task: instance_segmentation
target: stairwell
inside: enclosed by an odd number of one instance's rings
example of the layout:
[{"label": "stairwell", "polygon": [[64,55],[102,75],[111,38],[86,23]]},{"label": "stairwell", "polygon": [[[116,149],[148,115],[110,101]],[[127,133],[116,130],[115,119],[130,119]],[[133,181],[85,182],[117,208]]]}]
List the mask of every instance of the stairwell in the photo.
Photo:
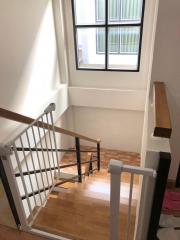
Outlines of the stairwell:
[{"label": "stairwell", "polygon": [[[110,196],[110,175],[107,168],[110,159],[112,158],[123,159],[124,163],[130,162],[131,165],[139,165],[139,158],[138,154],[112,150],[102,149],[101,154],[101,159],[102,163],[100,172],[96,171],[91,176],[85,176],[82,183],[65,183],[56,188],[50,195],[46,204],[40,212],[33,225],[34,228],[54,234],[63,236],[71,239],[84,240],[84,239],[88,240],[92,239],[103,240],[109,239]],[[121,196],[121,203],[120,208],[121,220],[119,228],[121,239],[125,239],[128,206],[129,190],[129,176],[127,173],[122,175]],[[135,179],[133,189],[131,224],[129,239],[133,239],[134,230],[136,213],[136,206],[137,202],[139,177],[135,176]],[[75,155],[72,153],[66,153],[62,159],[62,163],[75,162]],[[91,147],[83,146],[84,150],[94,150]],[[88,158],[88,153],[83,153],[82,159]],[[69,172],[72,172],[76,170],[74,167],[70,167]],[[65,172],[68,172],[67,168]]]}]

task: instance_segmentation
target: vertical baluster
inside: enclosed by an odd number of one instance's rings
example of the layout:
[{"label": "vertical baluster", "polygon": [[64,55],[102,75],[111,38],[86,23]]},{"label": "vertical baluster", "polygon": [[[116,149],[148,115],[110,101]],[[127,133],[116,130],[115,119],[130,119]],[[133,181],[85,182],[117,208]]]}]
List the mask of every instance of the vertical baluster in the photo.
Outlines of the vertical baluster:
[{"label": "vertical baluster", "polygon": [[15,142],[13,144],[13,148],[15,155],[17,163],[21,178],[24,190],[26,197],[26,199],[28,204],[29,212],[30,210],[30,215],[32,218],[33,219],[32,207],[31,206],[30,200],[28,195],[28,191],[26,187],[26,184],[22,169],[21,164],[17,150]]},{"label": "vertical baluster", "polygon": [[20,141],[21,145],[24,158],[25,163],[27,170],[28,174],[31,187],[33,195],[35,206],[37,205],[37,202],[35,197],[34,190],[31,177],[29,171],[30,173],[29,167],[27,162],[27,158],[24,150],[24,147],[21,135],[20,137]]},{"label": "vertical baluster", "polygon": [[43,175],[40,162],[39,154],[37,150],[37,146],[35,134],[33,126],[31,127],[34,141],[34,143],[36,151],[37,158],[40,172],[42,183],[44,191],[45,199],[47,195],[46,192],[44,182]]},{"label": "vertical baluster", "polygon": [[81,182],[82,182],[82,174],[81,163],[81,159],[80,146],[80,142],[79,138],[76,137],[75,139],[76,151],[77,163],[78,177],[78,181]]},{"label": "vertical baluster", "polygon": [[34,173],[36,181],[39,195],[40,200],[41,204],[42,205],[43,205],[42,198],[41,196],[39,184],[36,172],[36,168],[35,167],[33,154],[32,154],[30,142],[28,133],[26,130],[26,136],[27,140],[30,153],[32,164],[35,174]]},{"label": "vertical baluster", "polygon": [[53,149],[51,136],[51,132],[49,126],[49,122],[48,115],[46,112],[46,119],[48,126],[48,132],[50,144],[51,153],[54,167],[54,171],[56,168],[54,157]]},{"label": "vertical baluster", "polygon": [[41,137],[42,139],[40,132],[40,130],[38,122],[37,121],[38,132],[40,141],[40,145],[42,150],[41,152],[42,152],[43,161],[46,175],[46,176],[47,181],[48,185],[49,190],[50,188],[49,180],[47,172],[47,167],[46,163],[45,158],[43,147],[42,141]]},{"label": "vertical baluster", "polygon": [[60,169],[58,157],[57,146],[56,138],[54,128],[53,116],[52,112],[50,112],[51,122],[53,131],[53,135],[54,143],[56,154],[56,158],[58,170],[59,177],[60,175]]},{"label": "vertical baluster", "polygon": [[92,158],[92,154],[91,154],[89,166],[89,170],[88,177],[90,173],[91,175],[93,173],[93,169]]},{"label": "vertical baluster", "polygon": [[130,239],[129,238],[130,231],[131,221],[131,208],[132,202],[133,186],[134,179],[134,175],[133,173],[131,174],[130,185],[129,198],[128,213],[127,225],[126,232],[126,240]]},{"label": "vertical baluster", "polygon": [[100,140],[98,140],[97,145],[97,166],[99,172],[100,169]]},{"label": "vertical baluster", "polygon": [[50,172],[52,183],[53,185],[54,180],[53,179],[51,165],[50,157],[48,149],[47,139],[45,130],[43,117],[42,116],[41,120],[43,127],[44,136],[45,144],[47,151],[47,155],[49,164]]}]

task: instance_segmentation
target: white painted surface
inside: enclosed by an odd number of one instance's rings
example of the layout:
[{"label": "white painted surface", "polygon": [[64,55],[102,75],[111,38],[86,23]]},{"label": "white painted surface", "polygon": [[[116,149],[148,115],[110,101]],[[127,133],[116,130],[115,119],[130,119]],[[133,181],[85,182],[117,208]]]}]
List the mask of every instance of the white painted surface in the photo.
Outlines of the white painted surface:
[{"label": "white painted surface", "polygon": [[[66,110],[68,106],[67,84],[61,84],[61,81],[59,71],[59,65],[57,56],[57,52],[52,5],[51,0],[41,0],[34,2],[30,0],[25,1],[21,0],[10,1],[8,0],[2,0],[0,10],[0,27],[1,31],[0,56],[0,82],[1,86],[0,91],[0,107],[20,113],[35,118],[39,115],[50,102],[55,102],[57,106],[57,110],[54,117],[56,121]],[[0,141],[3,142],[12,139],[15,134],[25,127],[25,125],[17,124],[11,121],[0,119],[0,132],[1,130]],[[67,146],[66,139],[59,135],[59,141],[58,142],[60,146]],[[64,125],[66,121],[63,115],[60,121],[60,125]],[[2,210],[7,211],[6,206]],[[4,204],[2,199],[1,204]]]},{"label": "white painted surface", "polygon": [[[36,118],[51,101],[58,103],[57,106],[57,114],[56,119],[65,111],[68,105],[67,86],[60,84],[60,80],[57,53],[54,27],[52,5],[51,0],[40,0],[35,3],[29,0],[25,2],[21,0],[17,1],[1,0],[0,17],[1,40],[0,49],[0,74],[1,78],[0,81],[1,85],[0,92],[0,107],[7,109],[29,116]],[[20,125],[6,120],[0,119],[0,132],[1,130],[0,142],[8,138],[6,137],[12,137],[13,131]]]},{"label": "white painted surface", "polygon": [[73,87],[69,87],[69,89],[70,105],[75,106],[97,107],[102,108],[118,109],[125,110],[129,110],[144,111],[144,107],[146,95],[146,91],[144,90],[131,90],[109,89],[95,88]]},{"label": "white painted surface", "polygon": [[180,65],[179,67],[180,59],[180,43],[179,45],[180,31],[179,24],[180,20],[180,16],[179,12],[180,8],[180,1],[178,0],[171,1],[167,0],[160,0],[157,27],[154,58],[152,72],[152,81],[162,81],[166,83],[166,88],[168,96],[169,105],[171,113],[172,126],[173,130],[171,140],[170,140],[172,156],[172,161],[169,178],[171,179],[175,179],[178,168],[180,161],[180,149],[179,145],[180,141],[180,104],[180,95],[179,91],[180,87],[180,80],[179,82],[180,74]]},{"label": "white painted surface", "polygon": [[141,142],[143,122],[143,112],[139,111],[129,111],[106,109],[100,108],[78,107],[72,107],[74,127],[75,131],[96,139],[100,137],[102,141],[101,143],[101,147],[107,147],[105,148],[124,150],[138,152],[140,152],[141,146]]},{"label": "white painted surface", "polygon": [[[137,220],[138,218],[136,229],[136,237],[133,239],[142,240],[147,239],[148,228],[149,224],[151,209],[153,198],[154,188],[155,184],[155,180],[154,178],[148,179],[150,178],[143,178],[145,179],[140,178],[140,183],[141,189],[140,191],[138,204],[137,211]],[[153,151],[147,151],[146,154],[146,162],[144,167],[151,168],[155,169],[156,171],[158,166],[159,160],[159,152]]]},{"label": "white painted surface", "polygon": [[70,69],[70,86],[79,86],[97,88],[108,88],[131,89],[146,89],[147,81],[147,76],[149,61],[151,45],[152,43],[151,38],[153,25],[153,21],[155,0],[146,0],[145,20],[144,25],[143,41],[142,46],[141,67],[140,72],[135,73],[121,72],[108,72],[100,71],[102,72],[90,71],[77,71],[75,67],[74,44],[73,40],[73,36],[72,19],[71,20],[72,13],[71,9],[70,0],[64,1],[66,13],[66,21],[68,41],[68,56]]}]

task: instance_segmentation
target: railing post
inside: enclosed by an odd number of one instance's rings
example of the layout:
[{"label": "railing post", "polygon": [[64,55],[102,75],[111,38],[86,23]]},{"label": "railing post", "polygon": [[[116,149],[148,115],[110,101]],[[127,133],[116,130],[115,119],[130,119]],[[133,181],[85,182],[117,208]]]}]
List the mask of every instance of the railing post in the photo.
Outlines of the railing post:
[{"label": "railing post", "polygon": [[99,172],[100,170],[100,139],[98,139],[97,146],[97,166]]},{"label": "railing post", "polygon": [[[110,163],[109,167],[109,171],[111,175],[110,190],[110,240],[118,240],[119,238],[119,224],[120,218],[119,220],[120,203],[120,199],[121,181],[121,172],[117,171],[116,166],[117,163],[116,160],[111,160]],[[119,169],[123,169],[123,163],[119,161]]]},{"label": "railing post", "polygon": [[91,155],[89,167],[89,174],[92,174],[93,172],[92,158],[92,155]]},{"label": "railing post", "polygon": [[78,177],[78,181],[81,182],[82,182],[82,173],[81,164],[81,160],[80,145],[80,140],[77,136],[75,139],[76,151],[77,163]]},{"label": "railing post", "polygon": [[11,148],[8,144],[7,146],[5,145],[0,144],[0,150],[1,170],[1,175],[3,169],[3,173],[5,178],[4,180],[7,181],[2,183],[5,184],[5,189],[7,189],[9,191],[8,196],[8,200],[12,203],[9,205],[13,207],[12,211],[15,218],[16,224],[21,225],[18,227],[25,231],[30,229],[29,228],[26,218],[26,216],[23,205],[20,195],[19,189],[15,178],[14,171],[11,161],[10,155],[12,154],[11,149]]}]

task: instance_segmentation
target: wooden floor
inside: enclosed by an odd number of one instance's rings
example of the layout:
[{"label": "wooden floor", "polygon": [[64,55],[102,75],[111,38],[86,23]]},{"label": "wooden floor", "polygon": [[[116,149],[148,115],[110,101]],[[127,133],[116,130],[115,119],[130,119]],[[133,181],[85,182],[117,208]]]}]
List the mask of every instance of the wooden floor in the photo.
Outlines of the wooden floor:
[{"label": "wooden floor", "polygon": [[31,234],[20,231],[19,230],[4,226],[5,225],[0,225],[0,240],[47,240],[47,238],[40,237],[36,235]]},{"label": "wooden floor", "polygon": [[[84,240],[109,240],[109,208],[110,186],[110,176],[107,170],[109,159],[121,159],[127,164],[131,163],[131,165],[139,165],[139,155],[132,153],[123,152],[103,149],[101,154],[102,164],[101,172],[96,172],[92,175],[88,177],[81,183],[67,183],[60,187],[58,192],[54,192],[50,195],[46,205],[39,214],[35,222],[33,227],[45,231],[73,239]],[[125,239],[125,230],[127,218],[127,211],[129,188],[129,175],[123,174],[122,178],[123,182],[121,192],[120,219],[120,238],[121,240]],[[132,206],[131,230],[130,239],[133,239],[135,216],[138,192],[138,177],[135,177]],[[66,154],[62,162],[73,162],[74,160],[72,155]],[[86,157],[84,153],[84,157]]]}]

